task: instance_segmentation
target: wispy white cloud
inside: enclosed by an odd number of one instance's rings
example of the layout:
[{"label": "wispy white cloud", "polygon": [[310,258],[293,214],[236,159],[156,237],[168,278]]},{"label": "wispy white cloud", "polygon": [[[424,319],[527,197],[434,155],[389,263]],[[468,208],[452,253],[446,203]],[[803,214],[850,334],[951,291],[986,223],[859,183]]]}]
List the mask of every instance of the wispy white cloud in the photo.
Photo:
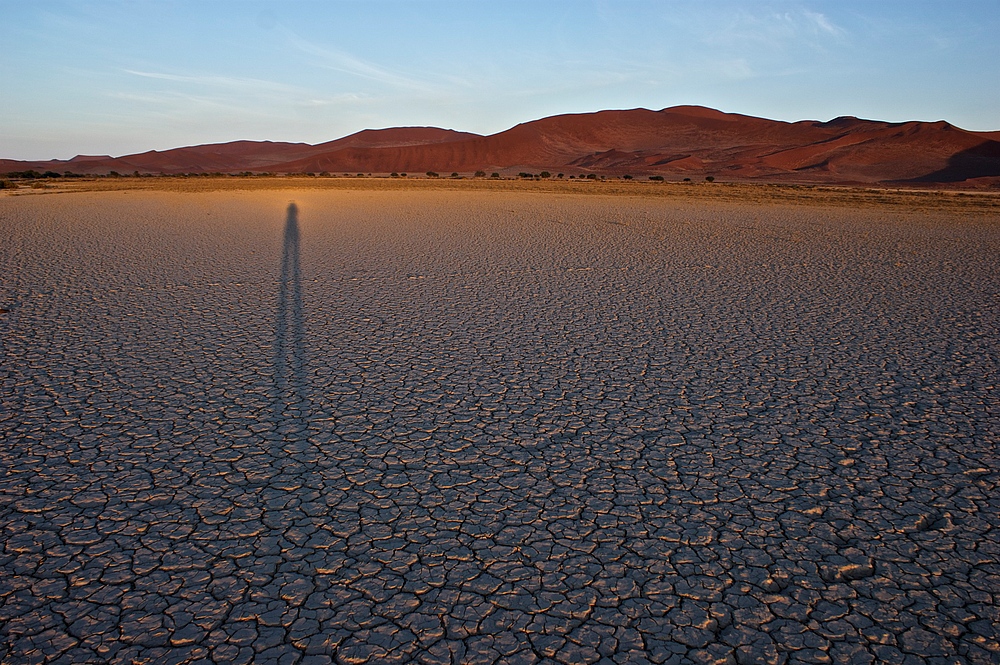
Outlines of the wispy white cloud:
[{"label": "wispy white cloud", "polygon": [[242,77],[233,77],[210,75],[187,75],[163,72],[154,72],[129,69],[122,70],[131,75],[145,78],[206,86],[245,89],[279,91],[285,92],[301,90],[294,86],[261,79]]},{"label": "wispy white cloud", "polygon": [[311,56],[313,65],[323,68],[344,73],[398,88],[422,91],[430,91],[432,86],[422,79],[395,72],[345,52],[319,45],[302,38],[287,28],[281,28],[291,45],[301,52]]},{"label": "wispy white cloud", "polygon": [[831,40],[839,41],[848,36],[846,31],[822,13],[802,9],[778,13],[745,11],[733,16],[729,22],[719,29],[709,32],[705,39],[707,43],[723,47],[729,50],[753,48],[773,51],[795,46],[807,46],[820,49]]},{"label": "wispy white cloud", "polygon": [[328,95],[317,94],[317,90],[255,78],[208,75],[195,75],[126,69],[124,72],[134,76],[180,84],[176,89],[147,92],[115,93],[116,98],[152,104],[165,103],[180,100],[201,105],[229,109],[243,113],[248,112],[247,99],[267,102],[270,108],[287,104],[308,107],[339,106],[362,103],[373,99],[367,93],[347,92]]},{"label": "wispy white cloud", "polygon": [[440,95],[458,89],[470,89],[476,87],[474,80],[448,72],[422,72],[420,76],[398,69],[385,67],[347,52],[309,41],[286,27],[280,27],[281,31],[292,46],[301,53],[310,56],[310,64],[323,69],[344,73],[358,78],[378,83],[399,90],[434,96]]},{"label": "wispy white cloud", "polygon": [[803,10],[802,15],[806,23],[811,25],[817,30],[838,37],[845,35],[845,31],[831,22],[824,14],[820,13]]}]

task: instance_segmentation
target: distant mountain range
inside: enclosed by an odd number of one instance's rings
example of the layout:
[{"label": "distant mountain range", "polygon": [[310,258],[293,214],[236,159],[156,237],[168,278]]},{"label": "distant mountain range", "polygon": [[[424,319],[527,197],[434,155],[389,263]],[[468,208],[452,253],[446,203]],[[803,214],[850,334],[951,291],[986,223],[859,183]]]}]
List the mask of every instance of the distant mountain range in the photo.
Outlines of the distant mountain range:
[{"label": "distant mountain range", "polygon": [[115,171],[122,174],[239,173],[423,173],[430,171],[443,173],[547,171],[578,175],[593,174],[644,176],[659,175],[669,180],[685,178],[794,183],[933,184],[959,183],[969,186],[1000,187],[1000,132],[971,132],[941,121],[893,123],[842,117],[827,122],[805,121],[790,123],[724,112],[697,106],[678,106],[656,111],[640,109],[559,115],[520,124],[508,130],[487,136],[429,127],[407,127],[364,131],[318,145],[261,141],[237,141],[121,156],[78,156],[70,160],[26,161],[0,159],[0,173],[30,170],[93,175]]}]

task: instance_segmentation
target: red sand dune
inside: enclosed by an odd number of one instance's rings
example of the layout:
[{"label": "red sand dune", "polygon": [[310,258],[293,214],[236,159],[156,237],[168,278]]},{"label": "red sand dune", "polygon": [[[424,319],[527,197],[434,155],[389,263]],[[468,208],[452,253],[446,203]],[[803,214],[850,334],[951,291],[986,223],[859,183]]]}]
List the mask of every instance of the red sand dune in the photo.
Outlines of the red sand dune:
[{"label": "red sand dune", "polygon": [[640,109],[554,116],[529,122],[490,136],[423,127],[368,130],[319,145],[244,141],[149,152],[117,158],[81,156],[68,161],[28,162],[0,160],[0,172],[33,169],[84,173],[131,172],[156,173],[216,172],[338,173],[441,172],[545,170],[570,174],[661,175],[670,178],[714,176],[721,180],[823,183],[934,183],[1000,184],[1000,132],[970,132],[943,122],[890,123],[843,117],[826,122],[810,121],[787,123],[692,106],[680,106],[657,111]]}]

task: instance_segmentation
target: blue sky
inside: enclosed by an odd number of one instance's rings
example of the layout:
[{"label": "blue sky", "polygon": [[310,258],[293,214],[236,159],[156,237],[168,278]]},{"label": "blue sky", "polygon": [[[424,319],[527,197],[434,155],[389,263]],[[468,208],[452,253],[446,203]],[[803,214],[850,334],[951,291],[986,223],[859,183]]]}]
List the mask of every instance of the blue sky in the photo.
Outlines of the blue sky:
[{"label": "blue sky", "polygon": [[820,119],[849,115],[894,121],[944,119],[967,129],[1000,131],[1000,0],[973,2],[785,2],[550,1],[380,2],[126,1],[84,2],[0,0],[0,157],[28,159],[67,158],[77,154],[120,154],[235,139],[323,142],[366,128],[427,125],[491,134],[525,121],[558,113],[695,104],[782,120]]}]

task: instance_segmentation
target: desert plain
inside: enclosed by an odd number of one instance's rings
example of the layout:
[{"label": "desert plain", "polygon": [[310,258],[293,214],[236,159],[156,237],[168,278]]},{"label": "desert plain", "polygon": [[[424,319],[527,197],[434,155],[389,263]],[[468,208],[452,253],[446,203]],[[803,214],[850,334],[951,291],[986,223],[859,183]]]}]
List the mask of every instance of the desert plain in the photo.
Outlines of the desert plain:
[{"label": "desert plain", "polygon": [[323,663],[996,663],[1000,657],[1000,345],[1000,196],[973,194],[752,186],[443,181],[169,180],[135,178],[0,195],[0,660],[6,662]]}]

